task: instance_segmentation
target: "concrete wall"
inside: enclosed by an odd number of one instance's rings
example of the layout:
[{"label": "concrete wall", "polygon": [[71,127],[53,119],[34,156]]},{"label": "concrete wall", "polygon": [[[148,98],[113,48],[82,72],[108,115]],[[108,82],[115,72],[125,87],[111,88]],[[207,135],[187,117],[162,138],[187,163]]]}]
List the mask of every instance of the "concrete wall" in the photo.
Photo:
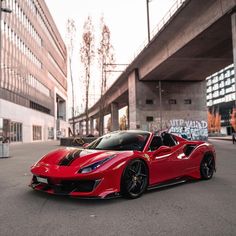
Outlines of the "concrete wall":
[{"label": "concrete wall", "polygon": [[[172,132],[182,131],[183,127],[189,134],[194,132],[194,138],[197,139],[201,136],[207,137],[207,119],[206,94],[206,81],[188,82],[171,81],[165,82],[166,81],[161,82],[162,98],[162,124],[161,123],[159,87],[158,82],[143,82],[138,80],[134,72],[129,77],[129,123],[130,129],[138,129],[154,131],[160,130],[162,126],[162,130],[165,129],[171,129]],[[147,104],[147,100],[151,100],[154,104]],[[192,104],[185,104],[190,100]],[[175,104],[171,104],[171,102],[176,102]],[[149,121],[146,119],[154,119]]]}]

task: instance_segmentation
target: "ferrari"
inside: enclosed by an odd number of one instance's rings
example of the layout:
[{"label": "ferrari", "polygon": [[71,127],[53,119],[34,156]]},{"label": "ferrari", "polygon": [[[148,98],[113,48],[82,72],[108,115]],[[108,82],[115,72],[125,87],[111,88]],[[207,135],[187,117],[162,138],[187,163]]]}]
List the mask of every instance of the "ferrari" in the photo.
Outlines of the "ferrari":
[{"label": "ferrari", "polygon": [[159,135],[154,134],[146,131],[118,131],[110,133],[98,138],[90,144],[86,144],[82,147],[73,148],[69,147],[59,149],[44,156],[30,168],[33,175],[30,185],[33,189],[56,195],[68,195],[73,197],[92,198],[111,198],[121,196],[132,199],[140,197],[146,190],[167,186],[184,182],[188,180],[208,180],[212,178],[216,168],[216,155],[214,147],[209,143],[201,141],[190,141],[176,135],[165,132]]}]

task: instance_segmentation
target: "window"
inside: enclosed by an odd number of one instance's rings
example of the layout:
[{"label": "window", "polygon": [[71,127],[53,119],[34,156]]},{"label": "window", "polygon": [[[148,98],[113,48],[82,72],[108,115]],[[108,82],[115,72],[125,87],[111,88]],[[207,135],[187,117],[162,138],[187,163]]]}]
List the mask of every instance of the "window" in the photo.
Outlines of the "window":
[{"label": "window", "polygon": [[213,89],[213,90],[217,90],[219,88],[218,84],[214,84]]},{"label": "window", "polygon": [[185,99],[184,102],[184,104],[191,104],[191,99]]},{"label": "window", "polygon": [[212,87],[210,85],[207,89],[207,93],[212,92]]},{"label": "window", "polygon": [[150,147],[149,145],[149,150],[152,151],[156,150],[163,145],[163,142],[161,137],[159,136],[154,136],[152,141],[151,142]]},{"label": "window", "polygon": [[212,94],[211,93],[207,95],[207,99],[210,100],[208,99],[212,99]]},{"label": "window", "polygon": [[231,83],[231,81],[229,77],[225,82],[225,85],[229,86]]},{"label": "window", "polygon": [[42,93],[49,97],[50,95],[50,90],[43,84],[33,76],[34,75],[29,74],[26,79],[26,83],[28,84]]},{"label": "window", "polygon": [[64,78],[65,75],[63,71],[54,58],[51,54],[51,53],[48,52],[48,57],[52,63],[57,69],[57,70],[61,72],[61,73]]},{"label": "window", "polygon": [[147,132],[126,132],[120,131],[122,132],[118,132],[110,133],[98,139],[97,139],[88,146],[87,149],[102,150],[133,150],[142,151],[149,137],[149,133]]},{"label": "window", "polygon": [[207,86],[210,86],[212,82],[209,76],[207,79]]},{"label": "window", "polygon": [[[217,83],[218,81],[218,77],[216,75],[213,79],[213,83]],[[223,75],[222,73],[219,77],[220,80],[223,79]]]},{"label": "window", "polygon": [[33,125],[33,138],[34,142],[36,140],[41,140],[42,138],[42,127],[41,126],[37,126]]},{"label": "window", "polygon": [[177,103],[176,99],[169,99],[169,104],[177,104]]},{"label": "window", "polygon": [[[213,82],[213,83],[217,83],[218,81],[218,77],[214,77]],[[220,81],[223,80],[224,77],[223,74],[220,74],[219,79]]]},{"label": "window", "polygon": [[22,123],[16,122],[11,122],[10,125],[10,141],[13,142],[21,142],[22,140]]},{"label": "window", "polygon": [[146,99],[146,104],[150,105],[154,104],[153,100],[151,99]]},{"label": "window", "polygon": [[30,108],[31,108],[35,110],[37,110],[44,113],[49,114],[50,114],[50,109],[47,108],[39,104],[32,101],[30,101]]},{"label": "window", "polygon": [[211,99],[208,103],[207,101],[207,106],[212,106],[213,103]]},{"label": "window", "polygon": [[233,92],[233,88],[231,87],[225,89],[225,93],[228,93]]},{"label": "window", "polygon": [[224,87],[224,81],[221,81],[219,87],[222,88]]},{"label": "window", "polygon": [[224,74],[225,79],[226,78],[230,76],[230,71],[229,70],[225,72],[227,73]]},{"label": "window", "polygon": [[172,147],[170,146],[174,146],[178,143],[177,142],[173,136],[169,133],[164,133],[162,136],[162,140],[164,145],[167,146]]},{"label": "window", "polygon": [[225,88],[221,89],[219,93],[221,97],[222,96],[225,95],[225,90],[223,89]]},{"label": "window", "polygon": [[147,116],[146,119],[147,122],[152,122],[154,120],[152,116]]},{"label": "window", "polygon": [[52,127],[48,127],[48,139],[54,139],[54,128]]}]

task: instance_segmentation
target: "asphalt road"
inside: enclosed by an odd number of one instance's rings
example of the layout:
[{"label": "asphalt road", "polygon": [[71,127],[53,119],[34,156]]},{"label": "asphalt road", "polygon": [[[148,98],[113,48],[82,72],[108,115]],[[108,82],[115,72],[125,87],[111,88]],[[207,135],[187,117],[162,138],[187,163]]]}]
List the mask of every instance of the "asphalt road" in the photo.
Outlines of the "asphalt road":
[{"label": "asphalt road", "polygon": [[110,200],[83,200],[65,197],[48,195],[34,191],[27,186],[29,184],[31,176],[29,171],[31,164],[37,160],[45,153],[58,147],[56,142],[27,144],[15,145],[11,146],[11,158],[4,159],[0,159],[0,236],[11,235],[17,236],[20,235],[28,236],[47,235],[77,235],[81,236],[86,235],[155,235],[220,235],[236,235],[236,146],[227,141],[213,141],[217,151],[217,171],[213,179],[209,181],[198,181],[191,183],[187,183],[159,190],[154,190],[144,194],[141,198],[134,200],[127,200],[122,198]]}]

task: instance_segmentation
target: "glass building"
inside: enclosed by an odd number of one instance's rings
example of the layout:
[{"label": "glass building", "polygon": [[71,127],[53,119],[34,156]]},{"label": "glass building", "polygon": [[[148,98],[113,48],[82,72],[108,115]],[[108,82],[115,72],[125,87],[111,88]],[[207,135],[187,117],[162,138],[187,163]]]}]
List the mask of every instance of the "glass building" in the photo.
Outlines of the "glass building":
[{"label": "glass building", "polygon": [[1,31],[0,36],[1,50],[0,59],[0,136],[7,138],[12,142],[20,142],[43,141],[67,135],[68,124],[66,120],[67,86],[67,54],[66,47],[62,39],[44,0],[2,0],[1,5],[12,10],[12,13],[1,12],[0,26]]},{"label": "glass building", "polygon": [[235,106],[236,98],[235,82],[234,65],[232,64],[210,76],[206,78],[207,82],[207,104],[209,112],[214,115],[219,114],[221,118],[220,124],[221,128],[220,129],[220,133],[224,134],[229,135],[231,134],[233,130],[232,126],[230,122],[232,111]]}]

